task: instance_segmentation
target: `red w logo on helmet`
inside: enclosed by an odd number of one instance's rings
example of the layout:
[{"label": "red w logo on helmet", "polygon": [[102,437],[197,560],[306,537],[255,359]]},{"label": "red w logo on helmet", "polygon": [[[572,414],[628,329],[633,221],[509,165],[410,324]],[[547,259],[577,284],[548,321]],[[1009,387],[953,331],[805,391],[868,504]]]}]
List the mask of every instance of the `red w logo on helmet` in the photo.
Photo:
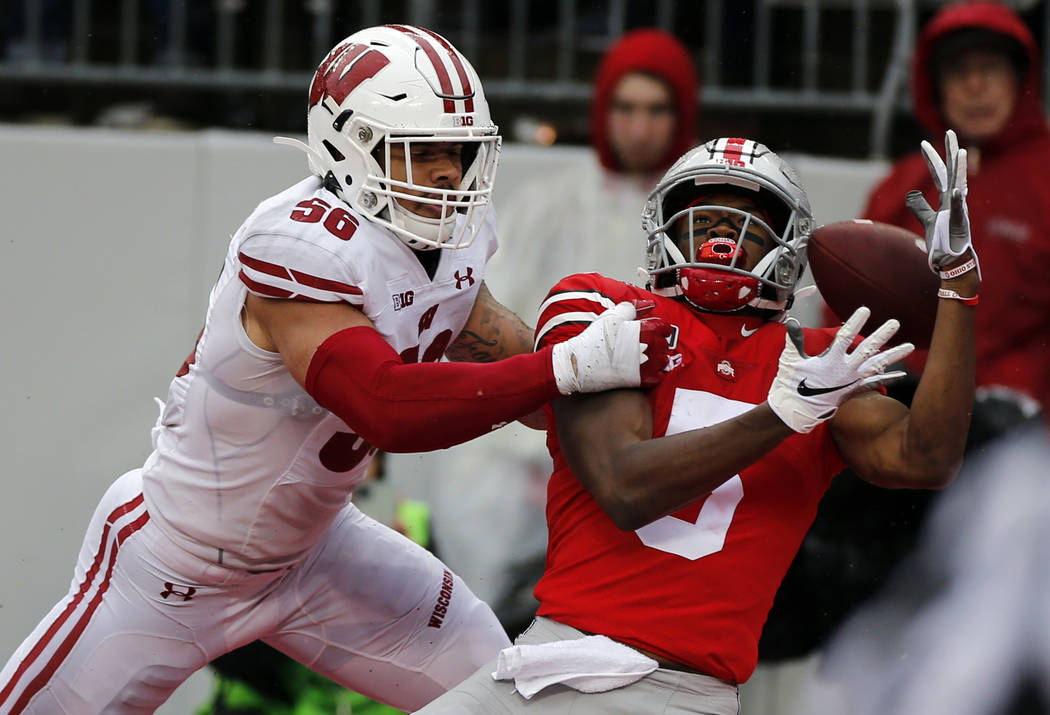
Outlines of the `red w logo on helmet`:
[{"label": "red w logo on helmet", "polygon": [[345,99],[361,82],[374,76],[377,72],[390,63],[389,59],[381,52],[357,43],[345,42],[332,50],[319,67],[310,88],[309,106],[314,106],[328,95],[338,104],[342,104]]}]

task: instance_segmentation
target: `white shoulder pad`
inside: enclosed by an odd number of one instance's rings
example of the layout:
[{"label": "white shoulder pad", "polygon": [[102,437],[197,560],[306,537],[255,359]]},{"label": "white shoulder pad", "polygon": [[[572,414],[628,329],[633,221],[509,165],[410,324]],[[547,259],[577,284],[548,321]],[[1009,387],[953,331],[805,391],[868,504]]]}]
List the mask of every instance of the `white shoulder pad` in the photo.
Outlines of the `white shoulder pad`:
[{"label": "white shoulder pad", "polygon": [[355,275],[351,265],[351,241],[359,231],[366,232],[373,228],[351,211],[344,203],[321,188],[319,180],[312,177],[263,202],[241,228],[236,239],[240,279],[252,293],[263,297],[306,300],[320,302],[348,302],[357,306],[363,303],[361,280]]}]

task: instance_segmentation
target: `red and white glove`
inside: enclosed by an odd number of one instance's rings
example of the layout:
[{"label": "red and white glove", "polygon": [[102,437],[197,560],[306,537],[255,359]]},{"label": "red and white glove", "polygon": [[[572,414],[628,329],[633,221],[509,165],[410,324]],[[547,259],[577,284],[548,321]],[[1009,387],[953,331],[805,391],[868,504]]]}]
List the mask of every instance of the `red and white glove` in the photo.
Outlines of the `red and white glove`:
[{"label": "red and white glove", "polygon": [[668,362],[668,339],[672,331],[666,322],[658,318],[636,319],[636,307],[628,302],[622,302],[605,311],[581,333],[561,343],[556,344],[553,349],[553,367],[557,388],[564,395],[629,387],[652,387],[660,382]]},{"label": "red and white glove", "polygon": [[878,387],[905,376],[904,371],[884,372],[887,366],[900,360],[913,351],[914,345],[906,342],[880,353],[881,347],[899,330],[899,321],[892,319],[887,321],[859,344],[851,353],[847,351],[870,315],[869,308],[859,307],[839,330],[830,346],[818,356],[806,356],[803,346],[803,332],[797,320],[787,320],[786,344],[779,360],[779,369],[766,400],[777,416],[794,431],[807,434],[820,423],[832,417],[841,403],[858,392]]}]

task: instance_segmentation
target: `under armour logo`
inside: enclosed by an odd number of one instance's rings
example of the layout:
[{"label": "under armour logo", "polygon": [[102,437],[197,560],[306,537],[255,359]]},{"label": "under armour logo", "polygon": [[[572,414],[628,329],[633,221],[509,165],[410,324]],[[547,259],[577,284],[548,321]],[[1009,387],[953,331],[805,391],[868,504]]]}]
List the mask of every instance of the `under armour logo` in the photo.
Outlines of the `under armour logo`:
[{"label": "under armour logo", "polygon": [[459,269],[454,274],[457,283],[455,288],[461,289],[464,281],[466,281],[469,288],[471,286],[476,282],[472,275],[472,267],[468,266],[466,269],[466,274],[461,277]]},{"label": "under armour logo", "polygon": [[175,585],[169,582],[164,582],[165,590],[160,593],[160,596],[166,600],[170,596],[181,596],[184,603],[192,599],[197,590],[195,587],[183,586],[186,591],[179,591]]}]

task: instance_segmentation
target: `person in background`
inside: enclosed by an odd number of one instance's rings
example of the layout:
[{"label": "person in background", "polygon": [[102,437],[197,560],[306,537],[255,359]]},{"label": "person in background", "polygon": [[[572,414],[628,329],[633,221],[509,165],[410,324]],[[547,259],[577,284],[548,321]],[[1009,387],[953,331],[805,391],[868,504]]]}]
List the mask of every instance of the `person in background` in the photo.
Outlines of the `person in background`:
[{"label": "person in background", "polygon": [[[963,2],[946,6],[927,23],[918,41],[912,69],[912,92],[916,118],[932,138],[952,128],[968,152],[969,209],[974,243],[988,278],[982,289],[982,303],[977,315],[977,366],[978,404],[985,395],[1014,401],[1023,413],[1050,403],[1050,319],[1050,294],[1043,288],[1050,259],[1050,179],[1050,130],[1042,107],[1040,57],[1033,36],[1021,18],[1005,4],[998,2]],[[921,225],[901,205],[901,197],[915,186],[929,199],[936,192],[921,156],[913,153],[899,160],[872,192],[861,216],[921,233]],[[923,354],[917,352],[908,365],[917,374],[921,371]]]},{"label": "person in background", "polygon": [[681,155],[695,144],[699,106],[699,85],[691,56],[681,42],[662,29],[642,28],[626,33],[604,52],[596,73],[590,110],[590,140],[594,155],[584,164],[537,180],[501,205],[500,230],[505,239],[489,267],[493,280],[499,280],[500,300],[527,318],[535,315],[548,287],[570,272],[593,271],[627,282],[636,282],[639,261],[635,237],[638,226],[638,214],[655,180]]},{"label": "person in background", "polygon": [[[1018,14],[1000,2],[965,2],[946,5],[925,25],[914,52],[911,85],[916,118],[931,138],[953,128],[968,153],[968,208],[974,243],[985,278],[976,317],[976,395],[967,447],[971,454],[1002,433],[1037,420],[1050,395],[1050,294],[1044,289],[1046,266],[1050,264],[1050,199],[1050,131],[1042,108],[1040,58],[1032,35]],[[754,682],[768,686],[769,694],[760,701],[765,712],[790,712],[775,703],[790,701],[829,635],[853,610],[884,587],[894,567],[913,549],[936,492],[877,490],[848,472],[836,481],[822,503],[816,519],[777,596],[760,644],[760,676]],[[916,152],[899,159],[871,192],[861,217],[906,228],[921,235],[923,228],[901,200],[908,191],[917,188],[931,201],[937,192],[922,155]],[[892,395],[909,404],[926,356],[917,350],[906,362],[911,377],[887,388]],[[827,312],[826,325],[838,322]],[[765,678],[767,670],[780,672]]]}]

